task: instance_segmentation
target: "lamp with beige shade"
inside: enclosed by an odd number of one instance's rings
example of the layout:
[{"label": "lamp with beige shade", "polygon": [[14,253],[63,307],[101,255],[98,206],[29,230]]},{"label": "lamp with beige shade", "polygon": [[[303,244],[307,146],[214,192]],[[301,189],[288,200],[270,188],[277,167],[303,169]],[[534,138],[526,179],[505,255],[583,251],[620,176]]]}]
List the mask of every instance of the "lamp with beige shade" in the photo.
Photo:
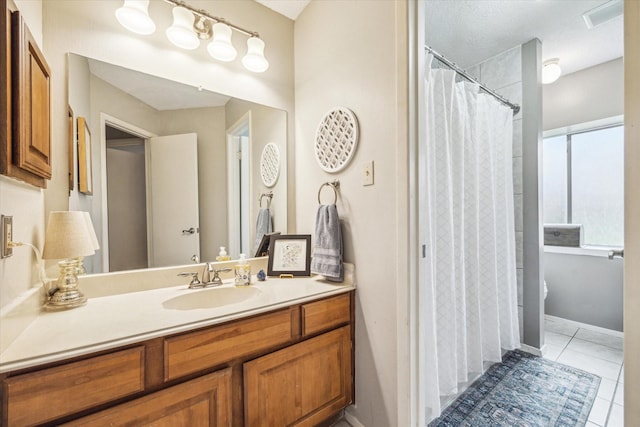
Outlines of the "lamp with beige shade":
[{"label": "lamp with beige shade", "polygon": [[54,311],[74,308],[86,304],[87,299],[78,288],[78,273],[83,271],[82,262],[85,256],[93,255],[99,247],[89,215],[85,212],[75,211],[52,211],[49,216],[45,237],[45,244],[43,254],[43,259],[59,259],[58,265],[60,269],[60,274],[57,281],[57,290],[54,290],[44,306],[45,309]]}]

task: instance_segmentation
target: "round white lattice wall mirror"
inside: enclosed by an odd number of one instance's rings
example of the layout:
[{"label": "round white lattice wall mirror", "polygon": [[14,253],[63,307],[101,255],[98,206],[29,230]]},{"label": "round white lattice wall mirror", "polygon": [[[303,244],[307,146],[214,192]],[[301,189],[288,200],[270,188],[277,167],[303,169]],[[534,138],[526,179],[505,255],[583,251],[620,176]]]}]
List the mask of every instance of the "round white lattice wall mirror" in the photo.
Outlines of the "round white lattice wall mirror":
[{"label": "round white lattice wall mirror", "polygon": [[354,156],[357,147],[358,139],[358,125],[356,117],[352,111],[343,107],[335,107],[326,113],[319,125],[316,133],[315,144],[315,153],[316,159],[323,170],[332,173],[337,172],[345,168]]},{"label": "round white lattice wall mirror", "polygon": [[269,188],[274,186],[278,179],[280,167],[280,155],[278,146],[274,143],[268,143],[263,149],[260,162],[260,172],[262,181],[265,186]]}]

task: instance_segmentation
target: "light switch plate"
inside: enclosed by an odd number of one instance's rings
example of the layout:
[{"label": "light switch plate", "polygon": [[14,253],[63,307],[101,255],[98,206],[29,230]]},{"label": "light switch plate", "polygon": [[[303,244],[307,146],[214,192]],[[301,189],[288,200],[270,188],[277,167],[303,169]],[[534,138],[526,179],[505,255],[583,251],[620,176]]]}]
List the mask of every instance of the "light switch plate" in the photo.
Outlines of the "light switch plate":
[{"label": "light switch plate", "polygon": [[1,229],[0,243],[1,247],[0,258],[5,258],[9,257],[13,255],[13,248],[9,244],[12,240],[12,232],[13,234],[12,225],[12,216],[8,216],[2,215],[0,221],[1,225],[0,229]]},{"label": "light switch plate", "polygon": [[362,185],[364,186],[373,185],[374,183],[374,163],[375,162],[371,161],[363,164],[362,171]]}]

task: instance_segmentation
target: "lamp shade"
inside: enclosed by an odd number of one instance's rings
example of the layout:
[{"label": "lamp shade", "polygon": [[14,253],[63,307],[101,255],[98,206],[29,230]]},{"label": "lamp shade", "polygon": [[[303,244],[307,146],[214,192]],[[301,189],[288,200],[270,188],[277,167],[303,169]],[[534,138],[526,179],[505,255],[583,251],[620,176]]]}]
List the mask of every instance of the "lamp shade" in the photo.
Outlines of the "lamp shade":
[{"label": "lamp shade", "polygon": [[84,213],[77,211],[52,211],[49,215],[45,238],[45,244],[43,254],[43,259],[63,259],[81,257],[95,254],[94,246]]},{"label": "lamp shade", "polygon": [[255,72],[263,72],[267,70],[270,65],[264,56],[264,51],[265,43],[259,37],[250,37],[247,42],[248,49],[247,54],[243,57],[242,62],[246,69]]},{"label": "lamp shade", "polygon": [[175,45],[181,48],[189,50],[195,49],[199,46],[200,41],[193,29],[195,20],[195,17],[191,11],[183,7],[178,6],[173,8],[173,25],[166,30],[166,34],[169,40]]},{"label": "lamp shade", "polygon": [[131,31],[138,34],[147,35],[152,34],[156,28],[155,24],[148,13],[149,0],[125,0],[124,5],[115,11],[115,16],[122,26]]},{"label": "lamp shade", "polygon": [[93,247],[95,251],[99,250],[100,246],[94,229],[90,215],[88,212],[83,212],[84,214],[85,219],[90,235]]},{"label": "lamp shade", "polygon": [[544,62],[542,70],[542,84],[549,84],[554,82],[561,76],[562,70],[559,64],[559,58],[554,58]]},{"label": "lamp shade", "polygon": [[213,41],[208,45],[207,49],[210,55],[215,59],[226,62],[232,61],[237,57],[237,52],[231,42],[232,29],[224,23],[219,22],[213,25]]}]

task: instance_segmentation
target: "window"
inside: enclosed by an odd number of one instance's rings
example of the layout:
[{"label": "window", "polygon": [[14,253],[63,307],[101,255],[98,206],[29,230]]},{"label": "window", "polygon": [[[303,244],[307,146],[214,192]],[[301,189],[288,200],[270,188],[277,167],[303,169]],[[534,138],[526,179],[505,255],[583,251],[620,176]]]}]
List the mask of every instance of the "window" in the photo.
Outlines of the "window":
[{"label": "window", "polygon": [[622,125],[567,134],[545,138],[543,142],[543,214],[545,223],[559,223],[582,224],[584,233],[583,241],[584,245],[601,246],[623,246],[624,172],[624,129]]}]

